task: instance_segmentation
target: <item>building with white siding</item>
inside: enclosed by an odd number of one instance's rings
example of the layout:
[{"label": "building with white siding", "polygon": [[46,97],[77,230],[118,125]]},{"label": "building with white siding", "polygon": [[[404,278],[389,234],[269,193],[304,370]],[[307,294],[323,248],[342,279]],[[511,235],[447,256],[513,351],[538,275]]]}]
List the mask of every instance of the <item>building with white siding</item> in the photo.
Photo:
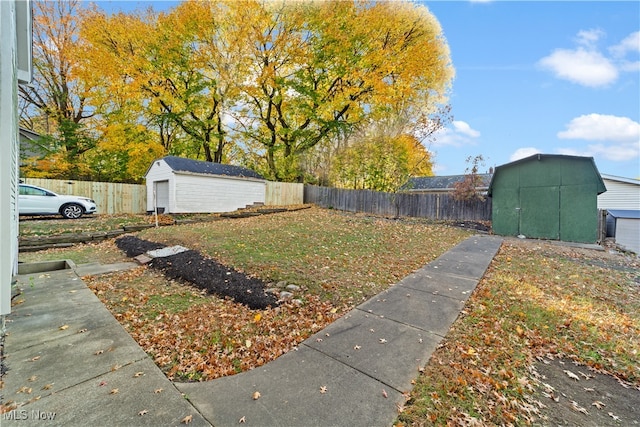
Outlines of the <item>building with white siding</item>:
[{"label": "building with white siding", "polygon": [[624,249],[640,254],[640,180],[615,176],[611,175],[601,174],[608,191],[598,196],[598,208],[607,211],[606,222],[606,233],[607,237],[613,237],[616,244]]},{"label": "building with white siding", "polygon": [[166,156],[153,162],[145,175],[147,191],[147,212],[172,213],[205,213],[230,212],[249,205],[265,202],[266,188],[266,180],[260,175],[253,171],[243,167],[202,161],[172,156]]},{"label": "building with white siding", "polygon": [[604,209],[608,210],[612,209],[625,210],[640,210],[640,180],[636,179],[620,177],[612,175],[600,174],[608,191],[598,195],[597,204],[598,209]]},{"label": "building with white siding", "polygon": [[[0,152],[0,218],[0,234],[2,241],[0,248],[0,316],[11,313],[11,289],[14,278],[17,273],[18,257],[18,211],[17,206],[19,171],[18,85],[30,83],[32,74],[31,2],[27,0],[17,0],[13,1],[0,1],[0,74]],[[4,326],[4,319],[0,328]]]}]

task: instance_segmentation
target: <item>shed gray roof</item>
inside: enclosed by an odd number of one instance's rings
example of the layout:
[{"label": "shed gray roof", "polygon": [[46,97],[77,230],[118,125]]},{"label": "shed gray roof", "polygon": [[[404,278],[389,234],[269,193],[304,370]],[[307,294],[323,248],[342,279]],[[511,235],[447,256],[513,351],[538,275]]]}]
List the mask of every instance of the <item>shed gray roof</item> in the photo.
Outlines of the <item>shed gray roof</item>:
[{"label": "shed gray roof", "polygon": [[[455,189],[454,184],[463,181],[466,175],[451,175],[447,176],[417,177],[410,178],[408,183],[405,189],[409,191],[425,191],[429,190],[434,191],[451,191]],[[478,187],[478,189],[487,189],[491,180],[492,174],[477,174],[482,179],[481,183]]]},{"label": "shed gray roof", "polygon": [[264,177],[254,171],[243,167],[232,165],[195,160],[191,159],[173,156],[167,156],[162,158],[169,166],[173,170],[177,172],[188,172],[201,174],[220,175],[250,178],[264,179]]},{"label": "shed gray roof", "polygon": [[613,217],[616,218],[637,219],[640,219],[640,210],[607,210],[607,213]]}]

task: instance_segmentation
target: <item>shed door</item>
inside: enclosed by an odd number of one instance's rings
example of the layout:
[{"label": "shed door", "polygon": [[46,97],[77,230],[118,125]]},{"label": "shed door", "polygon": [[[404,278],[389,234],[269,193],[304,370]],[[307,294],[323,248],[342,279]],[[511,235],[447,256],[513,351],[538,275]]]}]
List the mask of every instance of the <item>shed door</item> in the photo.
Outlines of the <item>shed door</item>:
[{"label": "shed door", "polygon": [[561,205],[560,228],[561,240],[566,241],[594,243],[597,239],[598,222],[597,207],[597,186],[594,184],[583,184],[579,185],[565,186],[561,187]]},{"label": "shed door", "polygon": [[169,209],[169,184],[168,179],[164,181],[157,181],[153,184],[155,185],[156,207],[159,212],[168,213]]},{"label": "shed door", "polygon": [[559,240],[560,234],[560,191],[558,186],[550,186],[546,187],[520,187],[520,233],[528,237]]}]

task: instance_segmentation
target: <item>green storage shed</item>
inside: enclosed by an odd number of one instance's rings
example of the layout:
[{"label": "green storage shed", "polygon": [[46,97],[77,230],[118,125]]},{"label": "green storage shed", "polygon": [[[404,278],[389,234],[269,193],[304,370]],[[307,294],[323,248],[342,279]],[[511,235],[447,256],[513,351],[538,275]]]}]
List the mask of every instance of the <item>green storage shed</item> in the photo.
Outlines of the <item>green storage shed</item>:
[{"label": "green storage shed", "polygon": [[492,227],[495,234],[586,243],[595,243],[598,235],[598,219],[597,196],[607,190],[592,157],[586,157],[562,155],[537,154],[497,167],[488,189],[488,194],[492,199]]}]

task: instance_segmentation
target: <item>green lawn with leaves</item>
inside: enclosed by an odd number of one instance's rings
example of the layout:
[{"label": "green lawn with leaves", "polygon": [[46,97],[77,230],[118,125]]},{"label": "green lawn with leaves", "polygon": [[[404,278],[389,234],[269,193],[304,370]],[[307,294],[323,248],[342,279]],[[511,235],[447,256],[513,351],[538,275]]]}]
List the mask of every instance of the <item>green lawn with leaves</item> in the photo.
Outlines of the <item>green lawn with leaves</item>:
[{"label": "green lawn with leaves", "polygon": [[[87,283],[170,378],[178,380],[206,380],[251,369],[278,357],[361,302],[391,285],[472,234],[468,231],[419,219],[390,219],[314,208],[305,210],[255,217],[148,229],[136,234],[142,239],[186,246],[270,283],[285,281],[299,286],[298,303],[287,302],[274,309],[251,310],[242,305],[207,295],[143,267],[120,273],[84,278]],[[447,336],[418,377],[398,418],[397,425],[531,424],[541,411],[530,366],[544,357],[566,357],[603,372],[609,372],[632,385],[640,385],[640,281],[637,258],[538,242],[507,239]],[[122,260],[122,256],[110,242],[28,255],[54,258]]]}]

